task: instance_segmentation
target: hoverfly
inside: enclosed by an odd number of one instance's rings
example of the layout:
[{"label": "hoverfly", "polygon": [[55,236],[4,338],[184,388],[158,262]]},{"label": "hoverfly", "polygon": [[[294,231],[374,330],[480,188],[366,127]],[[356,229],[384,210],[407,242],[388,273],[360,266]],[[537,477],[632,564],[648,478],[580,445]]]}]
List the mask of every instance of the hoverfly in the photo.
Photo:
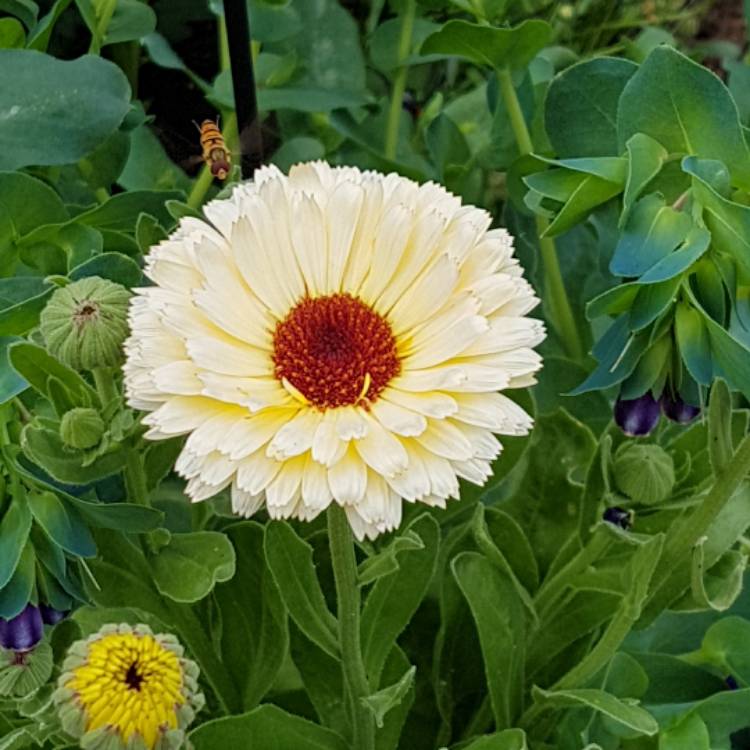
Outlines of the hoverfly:
[{"label": "hoverfly", "polygon": [[212,175],[220,180],[226,180],[231,168],[231,156],[217,122],[206,118],[199,126],[196,124],[200,132],[200,142],[202,149],[202,158],[210,169]]}]

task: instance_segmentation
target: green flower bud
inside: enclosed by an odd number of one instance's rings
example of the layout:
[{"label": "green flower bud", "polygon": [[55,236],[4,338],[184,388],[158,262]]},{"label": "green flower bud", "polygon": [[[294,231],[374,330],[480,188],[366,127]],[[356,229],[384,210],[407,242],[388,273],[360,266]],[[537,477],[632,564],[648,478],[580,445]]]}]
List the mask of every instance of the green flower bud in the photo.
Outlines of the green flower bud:
[{"label": "green flower bud", "polygon": [[672,457],[659,446],[651,444],[640,444],[629,442],[620,446],[616,453],[614,461],[614,479],[619,490],[634,502],[646,505],[652,505],[663,501],[670,495],[675,483],[674,463]]},{"label": "green flower bud", "polygon": [[99,413],[94,408],[87,408],[77,407],[65,413],[60,424],[60,436],[66,446],[77,449],[87,449],[98,445],[105,431],[105,424]]},{"label": "green flower bud", "polygon": [[50,353],[72,368],[80,370],[86,370],[119,365],[123,358],[122,345],[128,333],[127,314],[131,293],[124,287],[111,281],[94,276],[81,279],[55,291],[41,314],[41,331]]}]

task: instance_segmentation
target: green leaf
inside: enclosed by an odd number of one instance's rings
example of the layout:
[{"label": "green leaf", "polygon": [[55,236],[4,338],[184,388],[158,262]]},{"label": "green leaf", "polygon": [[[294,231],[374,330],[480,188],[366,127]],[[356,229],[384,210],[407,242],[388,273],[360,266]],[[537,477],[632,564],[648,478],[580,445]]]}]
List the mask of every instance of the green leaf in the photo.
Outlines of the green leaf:
[{"label": "green leaf", "polygon": [[23,392],[28,386],[26,380],[21,376],[17,372],[11,365],[9,357],[9,347],[16,342],[20,340],[18,337],[0,337],[0,405],[5,404],[13,398]]},{"label": "green leaf", "polygon": [[82,461],[85,454],[81,451],[73,451],[64,445],[59,432],[29,424],[22,431],[21,442],[24,453],[30,460],[43,469],[57,481],[68,484],[81,485],[88,484],[121,471],[127,461],[127,448],[118,444],[114,449],[103,454],[90,464],[83,465]]},{"label": "green leaf", "polygon": [[340,736],[330,730],[315,724],[301,717],[293,715],[273,705],[263,705],[248,713],[208,721],[192,731],[188,737],[196,750],[215,750],[222,747],[249,750],[348,750],[348,746]]},{"label": "green leaf", "polygon": [[592,709],[609,717],[641,734],[652,736],[658,732],[659,725],[652,715],[644,709],[631,703],[627,703],[604,691],[595,689],[547,690],[535,687],[532,692],[536,701],[559,707],[584,707]]},{"label": "green leaf", "polygon": [[676,293],[681,283],[679,276],[662,282],[640,286],[627,319],[630,330],[635,332],[642,331],[670,308],[674,303]]},{"label": "green leaf", "polygon": [[87,520],[90,525],[98,528],[113,529],[126,533],[143,533],[153,530],[159,526],[163,520],[163,514],[157,509],[131,503],[106,503],[92,502],[68,495],[64,495],[63,499],[78,510]]},{"label": "green leaf", "polygon": [[29,539],[23,548],[12,576],[8,582],[0,591],[0,618],[10,619],[18,615],[30,601],[36,577],[35,571],[36,559],[33,545]]},{"label": "green leaf", "polygon": [[143,190],[134,190],[129,192],[114,195],[104,203],[80,214],[76,218],[77,222],[103,229],[117,231],[133,232],[140,214],[147,213],[155,217],[162,226],[169,227],[174,223],[165,205],[168,200],[183,198],[183,193],[175,191]]},{"label": "green leaf", "polygon": [[0,49],[24,48],[25,44],[25,32],[22,24],[16,18],[4,18],[0,20]]},{"label": "green leaf", "polygon": [[52,31],[60,16],[67,8],[73,0],[56,0],[49,11],[39,21],[30,32],[27,42],[27,48],[45,52],[48,46]]},{"label": "green leaf", "polygon": [[108,279],[128,288],[132,288],[143,283],[143,273],[137,262],[123,254],[114,252],[107,252],[99,254],[75,267],[69,272],[69,277],[72,281],[91,276],[97,276]]},{"label": "green leaf", "polygon": [[633,134],[643,133],[655,139],[671,153],[693,154],[721,161],[729,167],[736,185],[748,189],[750,185],[750,153],[744,138],[738,112],[730,93],[715,74],[674,49],[667,47],[656,47],[625,87],[619,101],[617,122],[619,143],[622,149]]},{"label": "green leaf", "polygon": [[[686,603],[686,609],[693,610],[697,608],[725,611],[732,606],[742,591],[744,574],[747,568],[748,556],[736,550],[729,550],[710,568],[706,569],[705,552],[706,539],[699,542],[693,549],[691,572],[691,589],[689,599]],[[678,603],[675,609],[681,608]]]},{"label": "green leaf", "polygon": [[56,287],[36,277],[0,279],[0,336],[11,336],[24,334],[39,323],[39,316],[47,301]]},{"label": "green leaf", "polygon": [[502,730],[509,727],[521,708],[523,697],[523,671],[525,644],[523,640],[524,622],[522,605],[510,579],[481,554],[466,552],[456,557],[452,564],[453,574],[468,603],[477,627],[483,656],[486,678],[496,727]]},{"label": "green leaf", "polygon": [[148,5],[140,0],[117,0],[114,13],[109,24],[103,41],[103,45],[139,40],[155,30],[157,21],[156,14]]},{"label": "green leaf", "polygon": [[628,157],[628,170],[625,191],[623,198],[623,206],[619,224],[621,228],[625,223],[635,202],[648,184],[660,171],[668,156],[667,150],[659,143],[644,133],[637,133],[627,141],[626,146]]},{"label": "green leaf", "polygon": [[[404,21],[402,16],[398,16],[378,25],[369,39],[369,50],[371,61],[375,68],[387,74],[392,73],[400,67],[404,56],[400,54],[400,41]],[[439,28],[438,24],[425,18],[418,17],[414,19],[409,48],[406,55],[407,65],[414,65],[439,59],[434,57],[419,54],[418,51],[425,39],[433,32]]]},{"label": "green leaf", "polygon": [[130,89],[124,74],[112,63],[99,57],[88,55],[67,62],[32,50],[0,50],[0,66],[6,83],[0,93],[0,108],[6,115],[0,122],[0,168],[13,169],[29,165],[56,165],[76,162],[105,140],[120,124],[129,107]]},{"label": "green leaf", "polygon": [[297,535],[290,525],[282,521],[275,521],[267,526],[265,540],[265,554],[268,565],[290,615],[302,632],[328,654],[335,658],[339,658],[338,633],[337,621],[328,608],[316,573],[312,547]]},{"label": "green leaf", "polygon": [[286,610],[265,559],[263,549],[264,531],[262,525],[252,522],[243,522],[229,527],[226,533],[236,552],[236,573],[232,579],[216,586],[214,595],[221,614],[222,627],[220,645],[222,660],[238,687],[244,710],[254,709],[273,684],[286,656],[289,643]]},{"label": "green leaf", "polygon": [[358,582],[360,586],[365,586],[384,576],[398,571],[400,567],[398,559],[399,554],[405,551],[423,549],[424,544],[417,534],[412,531],[408,530],[398,536],[386,547],[373,556],[369,557],[358,566]]},{"label": "green leaf", "polygon": [[731,459],[734,453],[734,447],[732,439],[732,397],[726,382],[718,378],[712,385],[708,411],[708,448],[711,464],[714,473],[717,477]]},{"label": "green leaf", "polygon": [[694,195],[702,208],[702,214],[707,227],[711,231],[713,246],[734,258],[746,271],[750,269],[750,208],[727,199],[717,192],[714,187],[705,180],[700,169],[700,161],[689,156],[681,162],[683,170],[691,175]]},{"label": "green leaf", "polygon": [[11,498],[11,503],[0,521],[0,537],[3,541],[3,553],[0,557],[0,589],[7,585],[16,569],[31,528],[32,517],[25,498]]},{"label": "green leaf", "polygon": [[662,259],[646,271],[639,279],[639,284],[655,284],[671,279],[687,270],[707,251],[712,239],[711,233],[703,227],[693,226],[687,234],[682,244],[673,252]]},{"label": "green leaf", "polygon": [[378,579],[367,596],[362,613],[361,626],[361,640],[366,672],[372,686],[379,687],[381,674],[387,658],[400,634],[407,626],[426,593],[435,568],[436,556],[440,534],[438,524],[432,516],[423,514],[410,523],[406,530],[416,534],[422,540],[423,548],[403,552],[400,557],[400,569],[396,572]]},{"label": "green leaf", "polygon": [[430,35],[421,46],[420,54],[440,54],[460,56],[479,65],[486,65],[496,69],[508,67],[515,69],[524,69],[544,46],[549,43],[553,31],[547,22],[537,19],[529,19],[512,28],[495,28],[458,20],[449,21],[438,31]]},{"label": "green leaf", "polygon": [[169,158],[158,138],[147,125],[141,125],[130,134],[130,149],[127,162],[118,178],[117,182],[128,191],[151,190],[180,190],[186,192],[190,189],[191,181],[182,169]]},{"label": "green leaf", "polygon": [[44,183],[26,174],[12,173],[0,173],[0,275],[9,275],[13,271],[17,258],[15,243],[42,223],[67,221],[68,215],[62,202],[54,190]]},{"label": "green leaf", "polygon": [[708,386],[712,382],[713,372],[710,346],[707,328],[703,321],[703,316],[696,310],[684,303],[678,303],[675,308],[675,329],[677,341],[682,359],[690,375],[701,385]]},{"label": "green leaf", "polygon": [[347,89],[338,89],[284,86],[286,87],[260,89],[258,93],[258,107],[263,112],[285,109],[303,112],[327,112],[337,109],[345,109],[363,106],[371,102],[369,96],[364,92]]},{"label": "green leaf", "polygon": [[24,341],[10,344],[9,353],[10,361],[15,370],[28,381],[29,385],[46,397],[50,397],[48,382],[50,378],[55,378],[66,386],[75,400],[76,406],[91,406],[98,403],[98,397],[96,393],[79,374],[49,355],[44,348],[28,342]]},{"label": "green leaf", "polygon": [[527,750],[527,746],[525,734],[522,729],[509,729],[481,737],[469,743],[463,750]]},{"label": "green leaf", "polygon": [[324,144],[317,139],[305,136],[297,136],[284,141],[269,160],[283,171],[286,172],[295,164],[300,162],[311,161],[324,158],[326,151]]},{"label": "green leaf", "polygon": [[704,660],[714,665],[724,673],[730,674],[746,686],[750,684],[750,655],[747,648],[748,638],[750,634],[750,621],[737,616],[727,616],[710,625],[704,636],[700,653]]},{"label": "green leaf", "polygon": [[640,276],[674,251],[684,242],[693,224],[689,215],[675,210],[665,204],[663,198],[655,194],[650,194],[636,204],[617,244],[610,265],[611,272],[616,275],[629,277]]},{"label": "green leaf", "polygon": [[214,588],[216,584],[230,580],[235,574],[235,551],[230,541],[223,533],[211,531],[172,534],[168,544],[157,551],[149,560],[155,587],[165,596],[179,603],[194,603],[206,597]]},{"label": "green leaf", "polygon": [[544,110],[546,132],[558,157],[613,156],[621,153],[617,139],[617,105],[623,89],[638,68],[631,62],[615,58],[599,57],[567,67],[553,79],[547,92]]},{"label": "green leaf", "polygon": [[688,714],[685,718],[673,726],[662,731],[659,736],[659,750],[711,750],[710,737],[705,722],[696,714]]},{"label": "green leaf", "polygon": [[87,526],[76,512],[71,509],[66,509],[65,504],[53,493],[49,491],[39,492],[33,491],[28,493],[27,498],[30,510],[36,521],[44,530],[53,542],[66,551],[74,555],[82,557],[93,557],[96,553],[96,545]]},{"label": "green leaf", "polygon": [[416,667],[412,665],[397,682],[368,696],[361,698],[362,703],[373,713],[376,725],[379,729],[383,728],[386,714],[392,709],[400,705],[413,686],[416,672]]}]

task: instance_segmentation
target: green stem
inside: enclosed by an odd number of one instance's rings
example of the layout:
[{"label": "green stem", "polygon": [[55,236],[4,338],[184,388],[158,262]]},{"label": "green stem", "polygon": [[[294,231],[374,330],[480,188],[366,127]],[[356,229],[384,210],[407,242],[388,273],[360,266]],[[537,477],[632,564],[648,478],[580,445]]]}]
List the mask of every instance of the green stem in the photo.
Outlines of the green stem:
[{"label": "green stem", "polygon": [[544,581],[534,597],[534,605],[541,621],[545,620],[545,614],[549,612],[556,602],[565,592],[567,583],[576,575],[584,571],[602,555],[613,543],[613,536],[601,531],[593,534],[584,548],[556,573]]},{"label": "green stem", "polygon": [[100,399],[102,407],[105,407],[120,395],[115,384],[115,379],[112,368],[95,368],[92,372],[96,389]]},{"label": "green stem", "polygon": [[105,0],[101,9],[101,15],[98,16],[95,29],[92,33],[92,37],[89,49],[89,54],[99,54],[100,50],[105,38],[109,26],[117,4],[116,0]]},{"label": "green stem", "polygon": [[[549,225],[547,218],[536,216],[536,226],[544,274],[545,301],[548,308],[548,319],[558,332],[569,355],[579,361],[583,356],[583,348],[562,277],[556,248],[553,239],[544,235]],[[519,150],[522,155],[531,154],[533,150],[533,145],[513,82],[509,67],[497,71],[499,86]]]},{"label": "green stem", "polygon": [[416,0],[405,0],[401,19],[402,23],[398,49],[398,60],[399,66],[394,77],[385,134],[384,149],[385,157],[390,160],[395,159],[398,141],[400,120],[403,107],[403,99],[405,91],[408,72],[408,66],[403,64],[410,52],[416,9]]},{"label": "green stem", "polygon": [[750,471],[750,436],[746,436],[733,456],[723,469],[705,498],[688,517],[668,534],[662,556],[652,584],[652,592],[647,603],[646,618],[657,610],[670,605],[689,584],[690,570],[684,564],[685,557],[708,531],[716,518],[735,493]]},{"label": "green stem", "polygon": [[149,494],[146,476],[141,453],[137,446],[131,446],[127,452],[127,459],[124,474],[127,493],[129,500],[134,503],[144,505],[149,505],[148,498]]},{"label": "green stem", "polygon": [[375,750],[374,718],[361,700],[371,693],[362,656],[360,637],[360,592],[357,580],[357,569],[352,532],[343,509],[333,503],[329,508],[327,517],[329,541],[337,599],[337,611],[343,670],[352,713],[353,737],[352,750]]}]

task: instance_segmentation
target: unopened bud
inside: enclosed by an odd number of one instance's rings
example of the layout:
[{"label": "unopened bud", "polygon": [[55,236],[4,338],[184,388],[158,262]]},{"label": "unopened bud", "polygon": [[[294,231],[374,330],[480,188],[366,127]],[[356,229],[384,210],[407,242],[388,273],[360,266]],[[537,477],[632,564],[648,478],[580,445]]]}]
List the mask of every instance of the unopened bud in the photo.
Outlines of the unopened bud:
[{"label": "unopened bud", "polygon": [[118,365],[122,359],[122,345],[128,333],[127,315],[130,296],[130,292],[123,286],[99,277],[87,277],[56,290],[42,312],[40,320],[42,335],[51,354],[67,365],[78,370],[87,370]]},{"label": "unopened bud", "polygon": [[99,413],[93,408],[77,407],[65,413],[60,424],[60,435],[64,444],[70,448],[81,449],[87,449],[98,445],[105,431],[105,424]]}]

